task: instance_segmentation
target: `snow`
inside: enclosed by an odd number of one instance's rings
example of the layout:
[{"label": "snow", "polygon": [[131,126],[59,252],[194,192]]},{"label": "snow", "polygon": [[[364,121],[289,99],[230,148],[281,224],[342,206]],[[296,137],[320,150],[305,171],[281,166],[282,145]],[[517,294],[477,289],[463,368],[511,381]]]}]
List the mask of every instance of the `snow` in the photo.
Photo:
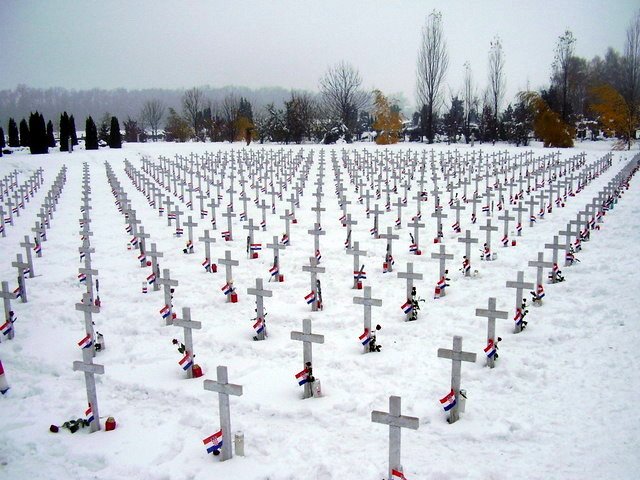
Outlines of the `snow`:
[{"label": "snow", "polygon": [[[0,400],[0,479],[301,479],[384,478],[388,467],[388,427],[371,422],[371,410],[387,411],[389,395],[402,396],[402,414],[420,418],[420,429],[402,431],[402,462],[407,479],[533,479],[636,478],[640,463],[640,418],[633,409],[640,387],[637,350],[640,334],[637,318],[640,194],[637,177],[577,256],[581,263],[563,269],[567,282],[546,286],[544,306],[530,307],[526,331],[513,334],[514,290],[504,286],[523,269],[526,281],[535,282],[535,269],[526,266],[630,159],[634,152],[614,152],[613,166],[576,196],[530,229],[526,221],[516,247],[498,247],[502,229],[493,235],[496,262],[480,262],[474,246],[472,266],[480,275],[464,279],[459,271],[464,248],[450,228],[454,212],[445,205],[445,245],[456,257],[447,264],[451,279],[446,298],[432,299],[439,263],[431,258],[435,225],[432,194],[423,209],[422,257],[410,255],[407,222],[415,211],[415,199],[404,210],[400,240],[394,241],[395,273],[381,273],[386,241],[370,238],[371,225],[349,184],[350,212],[356,221],[352,236],[368,254],[363,260],[373,297],[383,299],[383,306],[372,308],[372,323],[383,325],[377,337],[383,351],[364,355],[358,337],[362,333],[363,309],[351,300],[363,292],[352,288],[352,258],[343,251],[344,231],[334,190],[330,151],[377,150],[373,145],[312,146],[315,161],[291,233],[291,244],[280,257],[285,283],[267,283],[273,251],[264,248],[257,260],[246,259],[243,224],[235,217],[233,243],[219,239],[226,221],[220,216],[211,255],[215,264],[227,248],[240,263],[233,273],[240,303],[223,302],[224,268],[213,274],[203,272],[204,246],[196,240],[194,256],[181,253],[187,238],[179,239],[124,174],[125,157],[140,169],[142,155],[156,158],[233,149],[300,151],[300,147],[160,143],[127,145],[121,150],[82,151],[35,156],[20,153],[0,158],[0,178],[18,168],[21,182],[42,165],[46,182],[0,241],[0,278],[15,288],[15,270],[11,264],[25,235],[30,235],[45,194],[63,164],[68,166],[67,179],[40,258],[35,259],[36,278],[27,280],[29,303],[11,303],[17,315],[15,340],[0,343],[0,355],[11,389]],[[77,281],[82,162],[90,164],[93,267],[99,271],[102,311],[94,316],[95,328],[105,336],[106,349],[93,360],[105,366],[105,374],[96,376],[102,426],[108,415],[116,418],[116,431],[49,433],[49,425],[83,417],[87,402],[83,375],[72,370],[73,361],[82,359],[77,343],[85,335],[82,313],[74,310],[84,288]],[[206,375],[199,379],[185,379],[172,338],[182,339],[182,329],[165,325],[158,312],[164,303],[161,292],[140,293],[149,268],[140,269],[136,250],[127,251],[128,236],[106,179],[104,162],[109,162],[153,242],[164,255],[160,262],[180,283],[173,298],[177,313],[190,306],[192,319],[202,322],[202,329],[193,331],[195,359]],[[246,456],[223,462],[206,453],[202,440],[219,429],[217,394],[203,390],[202,379],[215,379],[216,365],[228,365],[230,383],[243,385],[243,396],[230,398],[232,430],[244,432]],[[313,188],[320,147],[326,150],[322,251],[324,311],[313,313],[303,299],[309,288],[309,274],[300,270],[313,252]],[[462,364],[462,387],[468,391],[466,410],[459,422],[449,425],[438,400],[450,391],[451,361],[436,357],[437,348],[451,348],[452,335],[463,336],[463,350],[478,353],[478,362]],[[290,339],[291,330],[302,330],[302,318],[312,318],[314,332],[325,336],[324,344],[313,346],[314,374],[322,382],[323,397],[303,400],[294,376],[302,367],[302,345]],[[488,296],[497,297],[497,309],[510,311],[509,319],[496,321],[497,334],[502,337],[495,370],[485,367],[486,319],[475,316],[475,308],[486,308]],[[418,294],[426,299],[417,322],[404,323],[405,280],[396,278],[410,260],[425,279],[416,283]],[[265,299],[269,337],[265,342],[252,341],[255,298],[246,294],[259,275],[274,295]],[[267,232],[256,232],[256,242],[267,243],[285,230],[281,216],[288,204],[279,202],[276,216],[269,215]],[[561,152],[564,159],[585,150],[588,164],[603,156],[608,145],[585,143]],[[484,233],[469,222],[470,206],[462,214],[461,224],[483,243]],[[481,146],[484,155],[500,150],[517,156],[523,149]],[[394,224],[395,209],[380,218],[379,232]],[[384,148],[419,151],[430,147],[412,144]],[[199,221],[193,237],[201,236],[209,221]],[[253,202],[249,202],[249,217],[262,218]],[[536,157],[548,154],[549,150],[533,147]],[[455,147],[434,146],[437,155]],[[458,145],[462,155],[472,149]]]}]

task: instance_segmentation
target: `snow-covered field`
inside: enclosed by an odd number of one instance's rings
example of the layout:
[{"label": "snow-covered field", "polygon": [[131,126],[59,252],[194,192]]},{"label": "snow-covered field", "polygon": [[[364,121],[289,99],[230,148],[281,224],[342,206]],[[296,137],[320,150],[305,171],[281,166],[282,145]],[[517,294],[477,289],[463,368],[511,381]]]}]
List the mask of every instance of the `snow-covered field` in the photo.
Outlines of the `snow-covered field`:
[{"label": "snow-covered field", "polygon": [[[219,237],[226,224],[219,211],[212,256],[215,264],[227,248],[240,263],[232,273],[239,296],[238,304],[224,303],[224,268],[212,275],[203,271],[204,246],[196,240],[195,255],[183,255],[184,244],[124,174],[125,157],[139,170],[142,159],[235,150],[292,149],[295,155],[301,147],[200,144],[127,144],[124,149],[38,155],[16,154],[0,158],[0,178],[17,168],[22,182],[41,165],[46,181],[0,241],[0,278],[16,288],[16,270],[11,265],[36,220],[43,198],[63,164],[68,168],[66,183],[43,245],[43,257],[34,259],[36,278],[27,279],[29,303],[11,302],[17,316],[15,339],[0,343],[0,356],[11,388],[0,400],[0,479],[383,479],[388,473],[388,427],[371,422],[371,410],[388,411],[389,395],[402,396],[402,414],[420,418],[420,429],[402,431],[402,462],[407,479],[634,479],[640,470],[640,417],[634,408],[640,388],[637,309],[640,247],[640,192],[638,175],[577,256],[581,263],[562,269],[567,281],[547,286],[543,307],[529,307],[528,326],[522,334],[513,334],[515,291],[504,285],[523,269],[526,281],[535,282],[535,270],[526,264],[536,256],[557,235],[637,152],[614,152],[612,167],[531,229],[527,220],[515,247],[499,247],[502,225],[494,212],[496,262],[480,262],[477,244],[472,248],[475,277],[464,279],[459,271],[464,248],[451,228],[453,214],[444,195],[444,244],[456,258],[448,263],[450,282],[446,298],[432,298],[439,271],[434,243],[433,194],[423,206],[422,256],[410,255],[408,222],[415,211],[416,178],[394,247],[395,273],[381,273],[386,241],[369,236],[374,217],[368,220],[343,167],[351,216],[358,221],[352,236],[367,253],[364,263],[373,296],[384,302],[371,313],[383,351],[364,355],[357,337],[362,333],[363,309],[351,299],[363,293],[352,289],[352,257],[346,254],[330,151],[363,149],[363,145],[326,147],[321,245],[324,310],[313,314],[303,298],[309,292],[309,274],[300,269],[313,253],[314,196],[320,146],[303,146],[305,156],[314,149],[314,162],[291,233],[291,244],[280,257],[285,283],[267,283],[273,252],[264,248],[257,260],[246,258],[244,221],[234,218],[234,242],[225,242]],[[105,337],[106,349],[93,360],[106,368],[96,381],[102,425],[108,415],[117,420],[115,431],[49,433],[49,426],[84,416],[87,401],[83,374],[72,370],[73,362],[82,358],[77,343],[85,334],[82,314],[74,309],[85,288],[77,281],[82,162],[90,164],[93,267],[99,271],[101,312],[94,316],[95,326]],[[107,181],[104,162],[109,162],[152,242],[164,253],[161,263],[179,283],[174,295],[174,308],[190,307],[192,319],[203,323],[194,333],[195,359],[205,373],[201,379],[185,379],[172,338],[182,339],[182,329],[165,325],[158,312],[164,304],[162,292],[140,293],[149,268],[140,268],[136,251],[126,249],[129,238]],[[219,429],[217,394],[203,390],[203,379],[214,379],[217,365],[228,365],[230,383],[243,385],[243,396],[231,398],[232,430],[244,432],[246,456],[223,462],[206,453],[202,440]],[[463,336],[463,350],[478,353],[478,362],[462,364],[462,386],[469,394],[462,420],[450,426],[438,400],[450,390],[451,361],[436,357],[438,348],[451,348],[453,334]],[[315,376],[322,382],[323,397],[303,400],[294,376],[302,367],[302,345],[289,337],[292,330],[301,330],[303,318],[312,318],[314,332],[325,335],[325,343],[313,347]],[[475,316],[475,308],[486,308],[488,297],[497,297],[497,309],[510,311],[508,320],[497,320],[497,334],[502,337],[496,369],[485,367],[486,319]],[[396,277],[409,260],[425,279],[416,283],[418,294],[426,299],[417,322],[404,322],[405,280]],[[274,294],[265,300],[269,336],[265,342],[253,342],[254,298],[246,292],[258,276]],[[265,244],[284,232],[283,214],[289,203],[278,201],[275,216],[268,211],[266,232],[256,232],[256,241]],[[605,154],[607,145],[586,143],[560,153],[564,159],[585,150],[588,165]],[[478,209],[479,223],[471,226],[469,205],[460,222],[483,244],[485,234],[477,229],[485,217]],[[380,232],[395,224],[396,208],[380,217]],[[196,239],[211,225],[199,218],[195,204]],[[483,154],[506,150],[517,156],[523,149],[482,146]],[[248,214],[258,224],[262,215],[251,200]],[[534,156],[548,155],[551,151],[534,148]],[[436,156],[449,146],[435,146]],[[424,145],[409,145],[420,154]],[[461,155],[472,150],[460,145]]]}]

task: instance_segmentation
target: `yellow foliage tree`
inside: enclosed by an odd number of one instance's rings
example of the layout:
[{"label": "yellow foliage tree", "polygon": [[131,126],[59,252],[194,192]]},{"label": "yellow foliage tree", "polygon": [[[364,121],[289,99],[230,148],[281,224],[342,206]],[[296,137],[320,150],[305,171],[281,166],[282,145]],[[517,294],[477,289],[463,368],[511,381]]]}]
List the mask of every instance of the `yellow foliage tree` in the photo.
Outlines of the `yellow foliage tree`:
[{"label": "yellow foliage tree", "polygon": [[630,149],[636,126],[638,123],[638,118],[633,115],[629,106],[620,93],[615,89],[609,85],[605,84],[592,88],[590,92],[595,100],[590,106],[591,110],[598,115],[598,122],[601,128],[606,134],[617,137],[621,140],[616,147],[622,149],[626,144],[626,149]]},{"label": "yellow foliage tree", "polygon": [[253,138],[255,131],[254,125],[249,118],[242,116],[238,116],[234,122],[235,136],[235,141],[239,141],[243,140],[247,142],[247,146]]},{"label": "yellow foliage tree", "polygon": [[378,145],[397,144],[402,128],[402,122],[399,113],[391,108],[388,100],[379,89],[374,91],[375,116],[376,120],[373,125],[378,134],[375,140]]},{"label": "yellow foliage tree", "polygon": [[568,148],[573,146],[573,139],[575,135],[575,129],[569,125],[563,122],[559,114],[551,109],[546,102],[537,92],[529,91],[520,93],[519,98],[534,115],[533,127],[536,137],[542,141],[545,147],[564,148]]}]

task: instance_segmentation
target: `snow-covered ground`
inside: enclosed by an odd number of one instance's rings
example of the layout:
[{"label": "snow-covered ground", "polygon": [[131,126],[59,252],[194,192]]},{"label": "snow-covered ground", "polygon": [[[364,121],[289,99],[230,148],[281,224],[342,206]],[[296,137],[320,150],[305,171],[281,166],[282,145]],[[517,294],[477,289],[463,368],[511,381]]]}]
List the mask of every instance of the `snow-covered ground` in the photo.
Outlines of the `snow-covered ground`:
[{"label": "snow-covered ground", "polygon": [[[27,280],[29,303],[11,303],[17,315],[15,339],[0,343],[0,356],[11,388],[0,400],[0,478],[13,479],[378,479],[386,477],[388,462],[388,427],[371,422],[371,410],[387,411],[389,395],[402,396],[402,414],[420,418],[420,429],[402,431],[402,462],[407,479],[634,479],[640,469],[640,418],[634,409],[640,385],[637,347],[640,337],[637,315],[640,244],[640,182],[638,176],[578,255],[579,264],[562,268],[567,282],[547,286],[543,307],[530,307],[524,333],[513,334],[515,291],[504,285],[523,269],[527,281],[535,282],[535,269],[527,266],[544,248],[636,153],[615,152],[612,167],[531,229],[526,221],[516,247],[499,247],[502,227],[493,235],[496,262],[480,262],[474,245],[472,262],[479,275],[464,279],[459,271],[464,248],[450,227],[453,212],[445,205],[445,246],[456,257],[448,265],[451,279],[446,298],[432,298],[438,272],[434,243],[433,195],[423,207],[422,256],[410,255],[407,223],[415,211],[415,199],[404,210],[400,240],[394,241],[395,273],[381,273],[386,241],[368,235],[374,219],[367,219],[351,184],[349,211],[357,222],[352,236],[367,253],[364,263],[373,296],[384,301],[372,314],[382,351],[364,355],[357,337],[362,333],[363,309],[351,299],[363,293],[352,289],[352,259],[343,248],[345,234],[334,188],[330,150],[363,149],[363,145],[326,147],[322,251],[324,311],[312,313],[303,298],[309,291],[309,274],[300,270],[313,253],[314,196],[320,146],[301,148],[315,151],[314,162],[291,233],[291,245],[280,256],[285,283],[267,283],[273,252],[265,248],[258,259],[246,259],[243,223],[234,218],[235,241],[223,243],[219,233],[227,223],[219,216],[212,256],[216,263],[227,248],[240,263],[233,275],[240,299],[238,304],[224,303],[224,268],[212,275],[203,271],[204,246],[196,240],[194,256],[181,253],[186,239],[178,239],[123,172],[125,157],[141,169],[141,155],[156,158],[232,150],[293,149],[295,154],[301,147],[201,144],[129,144],[123,149],[38,155],[16,154],[0,158],[0,178],[17,168],[20,182],[42,165],[45,183],[0,241],[0,279],[16,287],[14,260],[24,236],[31,235],[43,198],[63,164],[68,165],[67,180],[43,246],[43,257],[35,259],[35,278]],[[49,433],[49,426],[82,417],[87,403],[83,374],[72,370],[73,361],[82,359],[77,343],[85,334],[82,314],[74,309],[85,288],[77,282],[82,162],[90,165],[93,268],[99,270],[101,313],[94,315],[95,328],[105,335],[106,350],[95,356],[106,372],[96,378],[102,425],[108,415],[117,419],[116,431]],[[172,338],[182,339],[182,329],[165,325],[158,312],[164,303],[161,292],[140,293],[149,268],[140,268],[135,251],[126,250],[129,238],[107,181],[104,162],[110,163],[151,240],[164,255],[160,263],[180,282],[173,299],[177,311],[190,306],[192,319],[202,322],[202,329],[194,331],[194,350],[205,377],[185,380]],[[216,365],[228,365],[230,382],[244,386],[242,397],[231,397],[232,430],[244,432],[246,456],[222,462],[206,452],[201,440],[219,429],[217,394],[203,390],[203,379],[215,379]],[[449,425],[438,400],[450,390],[451,361],[436,357],[438,348],[451,348],[453,334],[463,336],[463,350],[477,353],[478,361],[462,365],[462,387],[468,391],[466,410],[459,422]],[[325,343],[313,347],[315,376],[322,382],[323,397],[303,400],[294,376],[302,367],[302,345],[289,337],[292,330],[300,330],[303,318],[312,318],[314,332],[325,335]],[[496,369],[485,367],[486,319],[475,316],[475,308],[486,308],[488,297],[497,297],[497,309],[510,311],[510,319],[497,321],[497,334],[502,337]],[[404,322],[405,281],[396,277],[409,260],[425,279],[416,283],[418,294],[426,299],[417,322]],[[274,296],[265,299],[269,336],[265,342],[252,341],[255,298],[246,294],[260,276]],[[276,216],[268,212],[268,231],[256,233],[256,241],[265,244],[284,231],[285,202],[278,202]],[[563,159],[585,150],[588,164],[603,156],[608,145],[585,143],[561,152]],[[468,206],[461,224],[483,243],[484,233],[470,223]],[[396,208],[380,217],[380,232],[394,224]],[[517,156],[523,149],[482,146],[483,154],[506,150]],[[210,224],[200,219],[194,237],[199,237]],[[259,210],[250,201],[249,216],[259,223]],[[425,145],[403,145],[390,148],[422,151]],[[534,148],[534,156],[548,155],[551,151]],[[463,145],[457,147],[462,154],[472,151]],[[455,147],[435,146],[436,153]]]}]

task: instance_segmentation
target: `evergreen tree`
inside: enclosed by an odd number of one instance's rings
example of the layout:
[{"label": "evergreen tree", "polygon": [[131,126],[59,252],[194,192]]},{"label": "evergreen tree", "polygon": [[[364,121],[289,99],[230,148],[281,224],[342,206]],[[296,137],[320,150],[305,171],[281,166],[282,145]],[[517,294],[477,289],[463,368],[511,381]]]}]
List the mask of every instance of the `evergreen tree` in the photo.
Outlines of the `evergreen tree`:
[{"label": "evergreen tree", "polygon": [[35,113],[31,113],[29,119],[29,146],[31,154],[41,154],[48,153],[48,148],[46,128],[43,116],[36,111]]},{"label": "evergreen tree", "polygon": [[6,146],[5,141],[4,132],[1,126],[0,129],[0,157],[2,157],[3,153],[2,151],[5,147]]},{"label": "evergreen tree", "polygon": [[69,126],[69,118],[66,111],[60,116],[59,130],[60,144],[60,152],[68,151],[70,131]]},{"label": "evergreen tree", "polygon": [[247,118],[253,124],[253,116],[251,103],[245,98],[241,97],[238,110],[238,116]]},{"label": "evergreen tree", "polygon": [[49,120],[47,124],[46,130],[47,136],[47,145],[49,148],[53,148],[56,146],[56,142],[53,129],[53,124],[51,120]]},{"label": "evergreen tree", "polygon": [[97,128],[91,116],[86,119],[85,130],[85,150],[98,150],[98,137]]},{"label": "evergreen tree", "polygon": [[22,119],[19,125],[20,137],[20,146],[23,147],[28,147],[30,143],[30,134],[28,125],[26,120]]},{"label": "evergreen tree", "polygon": [[110,126],[111,116],[107,111],[101,119],[98,136],[99,141],[104,141],[102,142],[108,143],[109,139],[109,130]]},{"label": "evergreen tree", "polygon": [[191,130],[189,123],[172,108],[169,106],[169,113],[165,127],[166,140],[172,142],[184,142],[190,138]]},{"label": "evergreen tree", "polygon": [[19,137],[19,133],[17,125],[14,119],[10,118],[8,123],[9,147],[19,147],[20,145]]},{"label": "evergreen tree", "polygon": [[126,142],[138,142],[139,137],[141,137],[142,131],[138,126],[137,122],[129,117],[126,118],[128,119],[124,121],[125,138],[124,138]]},{"label": "evergreen tree", "polygon": [[74,117],[72,114],[69,118],[69,131],[72,141],[72,145],[77,147],[78,143],[77,133],[76,129]]},{"label": "evergreen tree", "polygon": [[108,143],[110,148],[122,148],[122,143],[121,134],[119,128],[119,123],[117,118],[115,116],[111,117],[111,121],[109,137],[109,141]]},{"label": "evergreen tree", "polygon": [[443,115],[443,126],[449,142],[456,143],[459,135],[461,134],[464,126],[464,108],[463,101],[456,96],[451,98],[451,106],[448,112]]}]

